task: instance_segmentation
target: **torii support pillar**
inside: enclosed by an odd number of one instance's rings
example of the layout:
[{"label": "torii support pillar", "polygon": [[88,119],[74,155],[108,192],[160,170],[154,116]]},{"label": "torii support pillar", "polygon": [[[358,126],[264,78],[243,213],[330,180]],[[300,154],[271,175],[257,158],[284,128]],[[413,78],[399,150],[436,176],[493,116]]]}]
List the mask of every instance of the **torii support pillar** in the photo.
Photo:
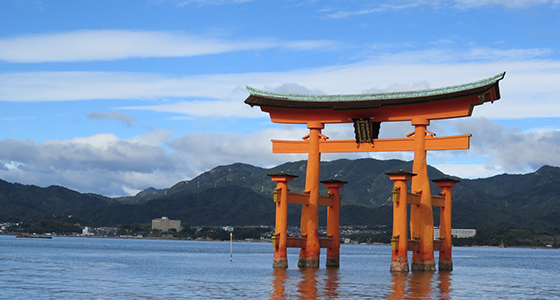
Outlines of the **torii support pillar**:
[{"label": "torii support pillar", "polygon": [[273,268],[288,268],[287,251],[287,222],[288,200],[288,182],[292,181],[298,176],[282,172],[278,173],[270,174],[266,174],[271,177],[271,180],[277,182],[277,186],[274,191],[274,201],[276,204],[276,215],[275,232],[272,237],[274,250],[274,255]]},{"label": "torii support pillar", "polygon": [[426,133],[433,135],[426,129],[430,122],[427,118],[415,118],[410,122],[415,127],[415,131],[407,136],[414,135],[414,150],[413,173],[418,174],[412,179],[411,188],[412,192],[421,195],[420,204],[411,206],[410,226],[412,239],[419,241],[419,251],[414,251],[412,257],[412,263],[411,267],[412,271],[417,271],[436,272],[433,243],[433,223],[432,198],[430,188],[430,182],[428,177],[427,168]]},{"label": "torii support pillar", "polygon": [[397,273],[409,273],[409,267],[407,254],[408,248],[407,204],[408,188],[408,183],[416,174],[403,171],[398,171],[396,172],[390,172],[386,173],[394,183],[393,194],[393,233],[391,241],[392,245],[392,256],[390,272]]},{"label": "torii support pillar", "polygon": [[305,247],[301,249],[298,263],[298,267],[303,268],[319,268],[320,248],[318,233],[318,217],[320,173],[320,160],[319,141],[324,137],[320,132],[324,127],[323,123],[312,121],[307,123],[307,127],[310,131],[308,136],[303,139],[308,139],[309,143],[305,190],[309,197],[309,203],[302,206],[301,225],[301,235],[306,238],[306,242]]},{"label": "torii support pillar", "polygon": [[327,256],[326,267],[338,268],[340,265],[339,261],[340,255],[340,241],[339,220],[341,200],[340,193],[340,189],[348,182],[335,179],[321,181],[328,190],[329,197],[332,197],[332,205],[327,207],[327,238],[332,239],[331,246],[327,250]]},{"label": "torii support pillar", "polygon": [[452,254],[451,216],[452,206],[452,188],[460,181],[448,178],[441,178],[432,180],[441,190],[441,194],[444,198],[444,205],[440,209],[440,241],[443,241],[443,249],[440,249],[438,267],[439,271],[453,271]]}]

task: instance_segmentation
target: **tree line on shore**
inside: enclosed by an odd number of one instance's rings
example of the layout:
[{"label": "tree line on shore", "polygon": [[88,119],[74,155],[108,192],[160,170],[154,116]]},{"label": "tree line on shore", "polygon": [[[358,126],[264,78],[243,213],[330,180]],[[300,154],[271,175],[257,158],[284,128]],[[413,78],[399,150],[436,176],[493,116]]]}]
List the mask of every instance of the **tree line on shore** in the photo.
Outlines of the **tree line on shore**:
[{"label": "tree line on shore", "polygon": [[[520,229],[501,227],[478,228],[475,236],[470,238],[453,238],[453,246],[485,246],[508,247],[545,247],[560,248],[560,227],[550,228],[546,230]],[[160,237],[197,240],[230,240],[230,232],[219,226],[192,226],[184,223],[182,231],[172,229],[166,232],[154,231],[149,223],[142,224],[124,224],[118,226],[115,236],[129,236]],[[6,228],[5,232],[14,233],[40,234],[53,233],[57,235],[70,235],[82,233],[79,219],[71,216],[59,216],[49,215],[33,221],[18,223]],[[392,228],[386,226],[380,230],[380,226],[366,226],[360,233],[341,234],[341,239],[348,239],[356,243],[377,244],[390,244]],[[238,226],[233,228],[233,238],[237,240],[269,238],[273,228],[266,226],[261,227],[255,226]]]}]

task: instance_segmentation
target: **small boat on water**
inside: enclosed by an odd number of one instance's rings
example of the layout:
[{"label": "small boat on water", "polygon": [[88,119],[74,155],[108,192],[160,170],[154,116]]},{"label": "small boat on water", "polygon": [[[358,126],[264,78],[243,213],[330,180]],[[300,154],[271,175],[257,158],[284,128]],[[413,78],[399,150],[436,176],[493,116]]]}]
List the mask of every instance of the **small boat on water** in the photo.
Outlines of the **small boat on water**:
[{"label": "small boat on water", "polygon": [[17,233],[16,238],[31,238],[48,239],[52,239],[52,237],[50,236],[31,235],[23,234],[18,234]]}]

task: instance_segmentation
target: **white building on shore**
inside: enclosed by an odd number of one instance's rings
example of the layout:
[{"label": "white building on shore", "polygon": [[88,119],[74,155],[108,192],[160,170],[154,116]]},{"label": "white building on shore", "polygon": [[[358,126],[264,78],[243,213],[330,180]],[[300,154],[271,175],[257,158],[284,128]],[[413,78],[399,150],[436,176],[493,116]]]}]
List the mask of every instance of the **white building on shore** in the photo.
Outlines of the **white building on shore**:
[{"label": "white building on shore", "polygon": [[178,232],[182,230],[183,228],[181,225],[181,220],[173,220],[167,218],[167,217],[163,217],[161,218],[157,218],[152,220],[152,230],[159,230],[163,232],[166,232],[170,230],[170,229],[174,229]]},{"label": "white building on shore", "polygon": [[[451,233],[452,237],[457,238],[467,238],[474,237],[476,234],[476,229],[451,229]],[[438,239],[440,236],[440,228],[438,227],[434,227],[434,239]]]}]

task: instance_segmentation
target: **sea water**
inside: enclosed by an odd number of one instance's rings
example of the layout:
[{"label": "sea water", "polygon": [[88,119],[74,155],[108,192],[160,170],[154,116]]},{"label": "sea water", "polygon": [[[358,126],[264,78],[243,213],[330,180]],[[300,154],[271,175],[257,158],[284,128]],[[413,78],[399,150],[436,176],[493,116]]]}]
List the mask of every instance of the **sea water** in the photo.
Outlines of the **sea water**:
[{"label": "sea water", "polygon": [[[560,299],[560,249],[457,247],[453,249],[454,272],[394,274],[389,273],[391,246],[371,245],[341,245],[340,269],[328,269],[323,266],[326,260],[323,248],[320,269],[297,269],[298,249],[288,249],[289,269],[272,269],[273,248],[270,243],[228,242],[177,241],[163,240],[102,238],[55,237],[51,239],[20,239],[5,235],[0,237],[0,299]],[[230,245],[234,251],[230,257]]]}]

